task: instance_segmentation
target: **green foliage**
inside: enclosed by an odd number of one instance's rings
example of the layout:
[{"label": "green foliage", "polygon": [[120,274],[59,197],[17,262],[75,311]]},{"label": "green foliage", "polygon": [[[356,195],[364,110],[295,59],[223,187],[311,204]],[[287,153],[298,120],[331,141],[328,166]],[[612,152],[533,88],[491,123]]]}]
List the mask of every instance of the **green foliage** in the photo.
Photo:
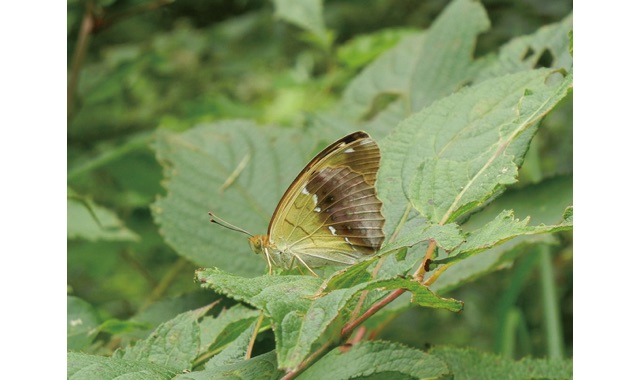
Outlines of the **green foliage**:
[{"label": "green foliage", "polygon": [[97,205],[93,201],[72,196],[67,201],[67,214],[69,221],[67,225],[67,237],[70,239],[80,238],[93,241],[98,240],[136,240],[140,238],[133,232],[124,226],[123,222],[119,219],[115,213],[108,209]]},{"label": "green foliage", "polygon": [[331,378],[336,379],[367,378],[377,375],[382,375],[386,378],[407,378],[436,379],[448,373],[445,363],[436,357],[417,350],[408,348],[398,344],[380,341],[364,342],[344,351],[337,348],[328,353],[315,365],[301,375],[299,379],[309,379],[328,378],[327,374],[331,373]]},{"label": "green foliage", "polygon": [[[70,43],[69,57],[86,52],[85,62],[70,65],[70,79],[68,202],[68,379],[134,378],[141,379],[292,378],[571,378],[570,342],[557,327],[533,338],[535,316],[544,315],[544,324],[571,330],[571,231],[573,227],[571,159],[572,19],[569,8],[543,23],[526,14],[527,34],[503,35],[519,8],[503,19],[480,1],[455,0],[438,9],[436,2],[410,8],[384,1],[373,4],[278,0],[241,5],[193,3],[207,12],[156,2],[165,12],[147,12],[146,2],[68,1],[68,41],[76,41],[83,17],[91,16],[96,25],[88,45]],[[303,166],[326,145],[353,130],[366,130],[378,141],[382,155],[376,188],[383,205],[385,241],[378,254],[345,268],[319,268],[320,278],[296,272],[267,274],[265,261],[251,252],[244,235],[210,223],[209,212],[254,234],[264,234],[281,196]],[[486,353],[487,345],[471,338],[455,348],[461,330],[448,327],[457,318],[468,318],[464,332],[479,324],[494,335],[497,354]],[[394,332],[394,320],[418,310],[430,314],[407,325],[412,338]],[[435,331],[433,348],[411,347],[425,322]],[[481,281],[511,274],[513,288]],[[545,340],[561,347],[545,352]],[[553,283],[555,278],[569,278],[568,285]],[[542,280],[530,280],[538,269]],[[386,330],[385,340],[375,338]]]},{"label": "green foliage", "polygon": [[430,354],[444,361],[451,372],[456,374],[456,379],[477,379],[489,378],[512,379],[572,379],[572,365],[571,361],[525,358],[519,361],[513,361],[493,355],[472,350],[447,347],[439,347],[431,350]]},{"label": "green foliage", "polygon": [[80,350],[88,346],[94,339],[98,332],[98,315],[92,306],[88,303],[76,297],[71,296],[67,296],[67,348],[73,350]]}]

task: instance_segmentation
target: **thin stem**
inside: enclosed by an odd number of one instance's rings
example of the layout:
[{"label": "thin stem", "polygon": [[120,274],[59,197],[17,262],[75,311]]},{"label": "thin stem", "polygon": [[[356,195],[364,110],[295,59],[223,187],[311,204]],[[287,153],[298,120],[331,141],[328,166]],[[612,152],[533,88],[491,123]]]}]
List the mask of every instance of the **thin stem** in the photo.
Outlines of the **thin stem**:
[{"label": "thin stem", "polygon": [[71,71],[68,83],[67,92],[67,119],[69,120],[73,112],[74,99],[77,86],[80,69],[85,57],[89,42],[89,37],[93,30],[95,25],[94,13],[94,5],[93,1],[89,1],[86,6],[78,36],[74,50],[72,61]]},{"label": "thin stem", "polygon": [[321,355],[328,349],[332,346],[332,341],[327,341],[325,344],[309,356],[295,368],[289,372],[284,376],[283,376],[281,380],[290,380],[294,378],[299,374],[317,359]]},{"label": "thin stem", "polygon": [[423,285],[428,287],[429,286],[433,284],[446,269],[452,265],[454,264],[452,263],[448,263],[450,264],[444,264],[437,268],[434,272],[428,279],[423,282]]},{"label": "thin stem", "polygon": [[[560,313],[558,304],[556,283],[555,285],[553,266],[551,254],[551,248],[547,245],[542,245],[539,250],[540,282],[542,297],[542,302],[544,317],[544,324],[548,354],[550,358],[562,358],[564,343],[562,335],[562,325],[560,319]],[[530,170],[530,174],[533,181],[540,181],[543,177],[539,146],[539,139],[533,138],[527,160],[527,162],[531,161]]]},{"label": "thin stem", "polygon": [[397,298],[407,290],[404,289],[397,289],[389,295],[374,305],[355,320],[347,324],[341,331],[341,336],[346,336],[351,333],[352,330],[374,314],[389,303]]},{"label": "thin stem", "polygon": [[141,306],[140,311],[144,310],[164,295],[170,285],[174,280],[180,273],[189,263],[186,259],[180,257],[174,264],[171,268],[164,276],[145,301],[145,303]]},{"label": "thin stem", "polygon": [[245,354],[245,360],[249,360],[251,357],[252,351],[260,329],[260,327],[264,318],[264,313],[261,311],[257,320],[256,325],[252,334],[252,336],[248,345],[247,351]]},{"label": "thin stem", "polygon": [[510,328],[516,325],[511,326],[508,322],[508,318],[514,318],[512,314],[513,310],[516,310],[516,306],[518,298],[526,282],[537,265],[538,257],[536,254],[527,254],[517,264],[510,275],[509,283],[508,287],[501,296],[496,307],[496,314],[497,320],[494,338],[495,345],[494,349],[496,353],[500,353],[508,357],[512,357],[515,344],[512,340],[516,335]]},{"label": "thin stem", "polygon": [[[361,294],[357,304],[352,313],[351,312],[350,322],[354,321],[357,317],[364,302],[370,291],[366,290],[361,293]],[[382,266],[383,262],[384,259],[381,259],[377,264],[372,272],[372,277],[375,279],[379,271]]]},{"label": "thin stem", "polygon": [[545,245],[540,248],[540,259],[539,263],[540,267],[542,298],[546,339],[549,358],[554,359],[558,359],[563,358],[563,347],[562,326],[560,320],[560,314],[557,297],[557,288],[554,280],[553,265],[551,255],[551,248]]},{"label": "thin stem", "polygon": [[125,250],[120,251],[120,257],[124,260],[138,272],[142,275],[147,282],[150,288],[153,288],[157,286],[157,283],[148,269],[135,258],[128,249],[123,249]]}]

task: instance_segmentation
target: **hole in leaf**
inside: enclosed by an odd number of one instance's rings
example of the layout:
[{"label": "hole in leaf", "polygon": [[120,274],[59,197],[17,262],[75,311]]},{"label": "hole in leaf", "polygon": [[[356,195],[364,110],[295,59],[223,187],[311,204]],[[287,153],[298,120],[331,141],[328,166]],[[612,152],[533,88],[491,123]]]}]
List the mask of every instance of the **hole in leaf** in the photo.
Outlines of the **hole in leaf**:
[{"label": "hole in leaf", "polygon": [[534,50],[530,47],[528,47],[527,50],[524,55],[522,59],[524,61],[531,57],[534,53]]},{"label": "hole in leaf", "polygon": [[536,63],[535,68],[539,68],[543,67],[548,68],[552,67],[553,61],[554,61],[552,53],[547,49],[545,49],[539,57]]}]

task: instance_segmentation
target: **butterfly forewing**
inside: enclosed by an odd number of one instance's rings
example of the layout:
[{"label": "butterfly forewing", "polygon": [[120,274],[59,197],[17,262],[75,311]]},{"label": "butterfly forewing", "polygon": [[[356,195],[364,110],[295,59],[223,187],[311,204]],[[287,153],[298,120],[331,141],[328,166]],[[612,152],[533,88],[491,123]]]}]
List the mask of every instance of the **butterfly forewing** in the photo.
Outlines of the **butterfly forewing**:
[{"label": "butterfly forewing", "polygon": [[297,177],[287,191],[277,207],[269,227],[269,236],[270,246],[282,256],[278,261],[293,263],[295,259],[303,261],[305,266],[312,267],[335,264],[351,264],[364,255],[371,254],[378,250],[384,239],[383,229],[384,219],[380,211],[382,205],[376,195],[375,184],[380,158],[379,149],[376,143],[364,132],[356,132],[332,144],[315,157]]}]

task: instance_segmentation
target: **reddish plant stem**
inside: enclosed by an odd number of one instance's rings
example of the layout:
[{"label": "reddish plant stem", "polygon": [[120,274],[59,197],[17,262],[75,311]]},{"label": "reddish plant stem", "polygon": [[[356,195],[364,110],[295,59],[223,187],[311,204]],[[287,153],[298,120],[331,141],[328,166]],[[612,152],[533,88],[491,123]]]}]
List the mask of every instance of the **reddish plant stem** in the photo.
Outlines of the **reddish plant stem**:
[{"label": "reddish plant stem", "polygon": [[[371,307],[359,317],[347,324],[341,331],[341,336],[343,339],[349,336],[354,329],[381,309],[404,293],[407,289],[397,289]],[[291,380],[311,364],[331,346],[331,341],[327,341],[321,348],[317,350],[295,368],[284,376],[281,380]],[[436,246],[435,241],[432,240],[426,252],[421,266],[416,271],[413,277],[421,282],[426,273],[425,264],[432,256]],[[441,271],[431,276],[428,280],[424,282],[425,285],[430,284],[435,281],[441,272]]]},{"label": "reddish plant stem", "polygon": [[427,263],[428,261],[432,259],[433,253],[435,250],[436,244],[434,240],[431,240],[431,241],[428,247],[421,265],[419,267],[414,275],[414,278],[419,281],[422,282],[426,273],[427,267],[426,269]]},{"label": "reddish plant stem", "polygon": [[374,305],[355,320],[346,325],[341,331],[341,335],[346,336],[351,333],[352,330],[374,314],[389,303],[394,300],[406,291],[405,289],[397,289],[389,295]]},{"label": "reddish plant stem", "polygon": [[114,15],[104,19],[96,26],[94,32],[98,32],[115,24],[123,20],[128,18],[133,17],[146,12],[151,11],[174,2],[174,0],[158,0],[138,5],[120,13]]},{"label": "reddish plant stem", "polygon": [[67,90],[67,119],[69,120],[73,112],[74,99],[77,86],[80,69],[85,57],[89,42],[89,37],[93,30],[95,23],[94,14],[94,3],[90,0],[86,6],[78,36],[74,50],[70,75]]},{"label": "reddish plant stem", "polygon": [[325,344],[312,354],[309,356],[295,368],[289,372],[287,372],[285,376],[283,376],[281,380],[290,380],[294,378],[311,364],[323,353],[332,346],[333,341],[327,341]]}]

